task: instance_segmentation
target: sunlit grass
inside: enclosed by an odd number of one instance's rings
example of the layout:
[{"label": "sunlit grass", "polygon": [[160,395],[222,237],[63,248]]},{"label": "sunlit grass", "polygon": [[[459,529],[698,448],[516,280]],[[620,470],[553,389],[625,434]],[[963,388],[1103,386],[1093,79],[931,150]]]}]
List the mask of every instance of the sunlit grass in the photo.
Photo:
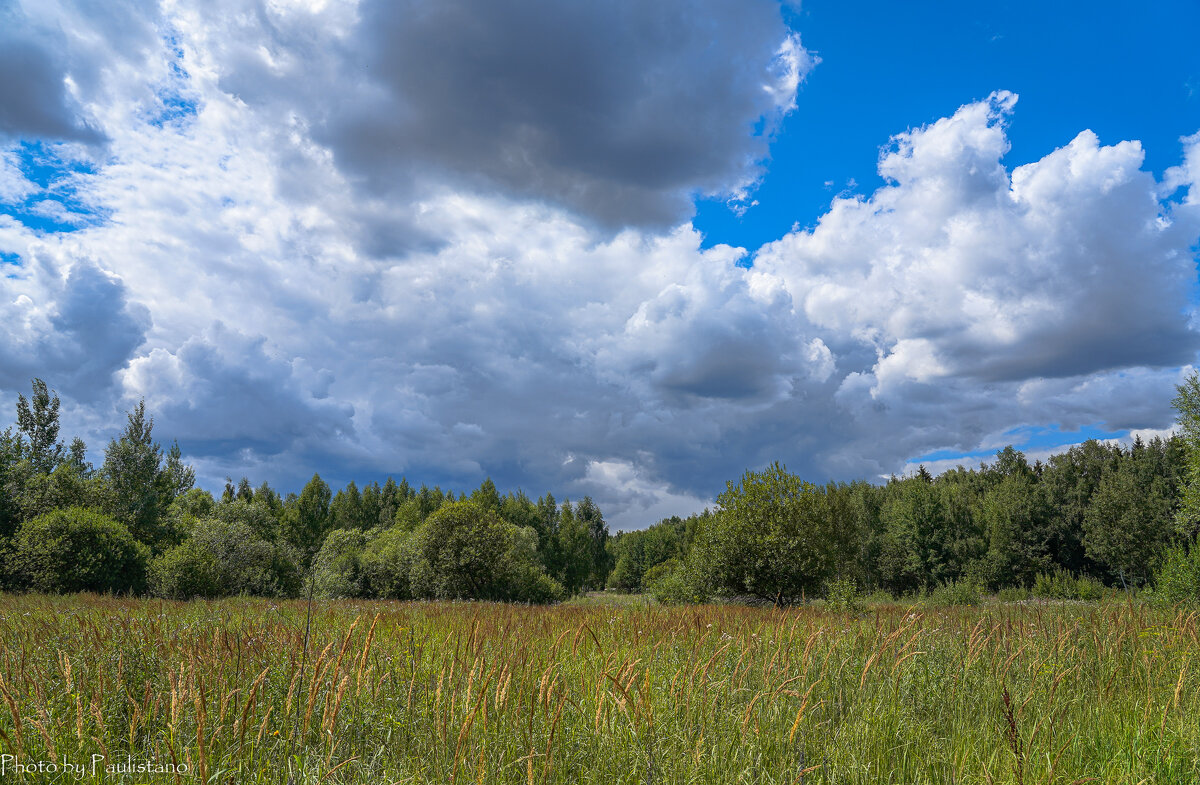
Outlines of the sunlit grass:
[{"label": "sunlit grass", "polygon": [[0,743],[15,762],[125,760],[188,766],[185,774],[89,774],[79,779],[7,772],[4,782],[285,782],[290,771],[298,782],[429,783],[1017,783],[1184,783],[1200,779],[1196,614],[1133,604],[935,608],[877,606],[857,617],[806,608],[779,611],[729,605],[679,608],[595,601],[548,608],[484,604],[316,603],[305,655],[305,604],[248,599],[186,603],[86,597],[0,596]]}]

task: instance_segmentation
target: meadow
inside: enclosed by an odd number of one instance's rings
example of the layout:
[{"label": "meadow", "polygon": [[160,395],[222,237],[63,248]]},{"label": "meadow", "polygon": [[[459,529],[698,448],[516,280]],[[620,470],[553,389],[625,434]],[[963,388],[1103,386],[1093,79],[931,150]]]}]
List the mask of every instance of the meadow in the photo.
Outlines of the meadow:
[{"label": "meadow", "polygon": [[551,607],[474,603],[317,602],[309,619],[305,602],[246,599],[188,601],[0,594],[0,732],[5,782],[322,783],[974,783],[1183,783],[1200,781],[1198,613],[1113,599],[1098,603],[985,604],[968,607],[877,605],[861,613],[716,605],[672,608],[631,600],[574,602]]}]

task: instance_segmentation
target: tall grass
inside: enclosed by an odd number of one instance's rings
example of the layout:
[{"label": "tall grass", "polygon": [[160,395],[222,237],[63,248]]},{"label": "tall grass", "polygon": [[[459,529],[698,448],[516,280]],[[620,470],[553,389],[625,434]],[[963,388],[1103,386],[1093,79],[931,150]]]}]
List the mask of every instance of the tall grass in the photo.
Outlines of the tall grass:
[{"label": "tall grass", "polygon": [[920,608],[888,605],[860,615],[801,608],[560,606],[551,608],[485,604],[341,602],[317,605],[305,647],[305,604],[242,599],[187,603],[83,597],[0,596],[0,746],[17,761],[142,761],[185,764],[186,774],[88,775],[80,779],[8,773],[6,782],[335,783],[1070,783],[1176,783],[1200,781],[1197,614],[1116,601],[1095,605]]}]

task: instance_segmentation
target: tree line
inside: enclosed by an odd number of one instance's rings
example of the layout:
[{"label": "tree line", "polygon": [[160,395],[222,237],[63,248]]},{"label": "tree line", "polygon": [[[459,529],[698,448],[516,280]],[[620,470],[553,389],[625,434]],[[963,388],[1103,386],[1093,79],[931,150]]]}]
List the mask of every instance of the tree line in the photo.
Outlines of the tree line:
[{"label": "tree line", "polygon": [[968,585],[978,592],[1047,586],[1053,592],[1077,593],[1082,588],[1158,589],[1171,599],[1200,599],[1200,548],[1195,547],[1200,526],[1200,383],[1195,373],[1177,390],[1178,432],[1168,438],[1136,439],[1129,445],[1091,440],[1031,464],[1023,453],[1008,445],[979,468],[958,467],[934,477],[922,466],[912,475],[878,485],[865,482],[812,484],[775,464],[728,483],[713,512],[662,521],[644,530],[616,535],[611,545],[614,563],[609,585],[625,591],[649,591],[667,601],[699,601],[718,596],[752,598],[784,605],[823,594],[832,585],[849,585],[859,592],[885,592],[896,597],[926,594],[945,586]]},{"label": "tree line", "polygon": [[521,492],[501,494],[490,479],[463,495],[391,479],[359,488],[353,481],[336,493],[316,474],[298,494],[281,495],[269,486],[229,481],[219,498],[197,487],[176,443],[165,451],[153,438],[153,420],[140,402],[94,469],[79,438],[66,445],[59,437],[58,397],[36,378],[30,398],[18,398],[16,426],[0,434],[0,585],[10,590],[135,592],[180,599],[241,593],[292,598],[308,588],[328,598],[463,599],[552,602],[591,588],[651,593],[663,601],[684,602],[731,596],[785,605],[829,593],[831,585],[903,597],[961,584],[986,592],[1039,585],[1169,589],[1173,596],[1200,597],[1200,397],[1196,374],[1178,389],[1179,433],[1125,445],[1090,440],[1033,464],[1011,445],[977,468],[959,467],[934,477],[926,469],[879,485],[866,482],[812,484],[777,463],[728,483],[712,510],[610,537],[602,512],[590,498],[560,503],[549,493],[534,500]]},{"label": "tree line", "polygon": [[609,570],[608,529],[600,509],[589,497],[560,503],[549,492],[535,501],[521,491],[501,495],[490,478],[470,493],[459,494],[389,479],[360,488],[352,481],[336,492],[316,473],[298,494],[282,495],[265,483],[254,488],[248,479],[228,483],[219,498],[195,486],[195,471],[184,463],[177,443],[165,451],[153,437],[153,420],[142,401],[128,413],[125,430],[108,444],[99,468],[88,462],[86,445],[76,437],[68,447],[59,436],[59,399],[41,379],[34,379],[31,397],[18,396],[16,426],[0,433],[0,588],[15,590],[145,593],[179,599],[245,594],[278,597],[297,597],[310,587],[319,595],[332,598],[467,599],[550,602],[605,584]]}]

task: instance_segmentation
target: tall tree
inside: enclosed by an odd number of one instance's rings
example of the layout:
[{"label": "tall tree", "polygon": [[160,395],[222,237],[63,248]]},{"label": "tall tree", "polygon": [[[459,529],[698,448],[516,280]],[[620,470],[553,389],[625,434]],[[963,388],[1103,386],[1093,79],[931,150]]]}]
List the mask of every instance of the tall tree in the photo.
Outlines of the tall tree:
[{"label": "tall tree", "polygon": [[107,506],[114,517],[126,524],[137,539],[157,550],[168,544],[173,534],[165,513],[176,496],[190,488],[194,479],[194,470],[183,465],[177,444],[173,446],[165,465],[162,448],[153,439],[153,418],[146,416],[144,399],[128,413],[126,427],[119,439],[111,440],[107,449],[101,475],[107,487]]},{"label": "tall tree", "polygon": [[1186,461],[1182,496],[1176,516],[1176,529],[1188,539],[1194,539],[1200,531],[1200,372],[1194,371],[1182,384],[1177,386],[1173,404],[1179,414],[1178,425],[1183,442]]},{"label": "tall tree", "polygon": [[321,546],[324,536],[330,528],[331,516],[330,512],[331,489],[315,472],[293,505],[289,507],[285,516],[285,528],[289,541],[298,548],[303,556],[306,567]]},{"label": "tall tree", "polygon": [[599,508],[589,496],[585,496],[575,507],[575,516],[586,528],[590,542],[591,568],[587,585],[599,589],[604,588],[613,565],[607,547],[609,536],[608,527]]},{"label": "tall tree", "polygon": [[29,459],[37,473],[48,474],[53,471],[63,459],[64,445],[58,438],[60,426],[59,419],[60,400],[52,390],[48,390],[46,383],[39,377],[32,380],[32,402],[22,394],[18,396],[17,409],[18,428],[27,441]]}]

